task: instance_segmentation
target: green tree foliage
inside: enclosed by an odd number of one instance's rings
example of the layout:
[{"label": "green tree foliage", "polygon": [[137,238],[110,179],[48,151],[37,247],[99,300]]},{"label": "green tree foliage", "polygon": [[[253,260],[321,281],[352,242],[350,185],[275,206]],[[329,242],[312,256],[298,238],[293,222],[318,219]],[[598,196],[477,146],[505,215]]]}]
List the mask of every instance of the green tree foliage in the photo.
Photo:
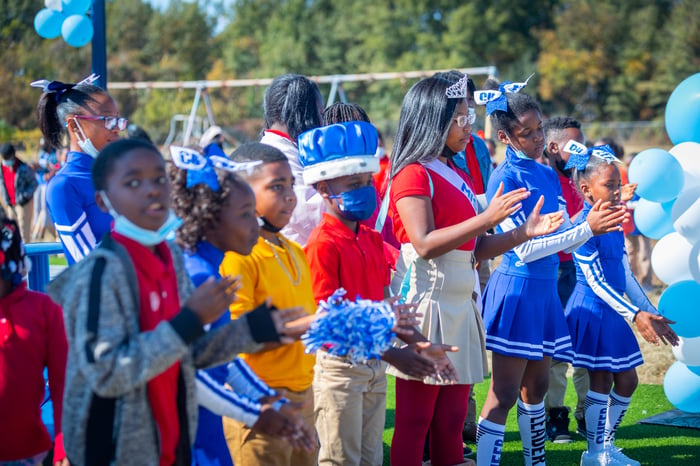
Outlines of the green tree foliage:
[{"label": "green tree foliage", "polygon": [[[586,121],[660,119],[669,94],[681,80],[700,69],[700,6],[695,0],[568,0],[352,0],[173,0],[163,9],[155,9],[148,0],[107,0],[108,81],[169,81],[215,79],[267,78],[287,72],[315,75],[439,69],[495,65],[503,79],[517,81],[536,71],[528,91],[536,92],[546,113],[570,113]],[[44,3],[33,0],[0,0],[0,83],[7,92],[0,93],[2,132],[36,127],[35,107],[39,94],[27,84],[40,77],[74,82],[90,72],[90,46],[74,50],[60,39],[42,40],[33,29],[33,18]],[[113,91],[121,112],[162,140],[174,113],[189,113],[195,90],[150,90],[146,91]],[[403,95],[414,80],[365,83],[346,83],[343,88],[349,99],[364,106],[376,122],[397,119]],[[218,123],[231,126],[241,119],[261,117],[262,87],[209,90]],[[483,82],[483,77],[476,77],[477,86]],[[328,84],[321,87],[327,96]]]}]

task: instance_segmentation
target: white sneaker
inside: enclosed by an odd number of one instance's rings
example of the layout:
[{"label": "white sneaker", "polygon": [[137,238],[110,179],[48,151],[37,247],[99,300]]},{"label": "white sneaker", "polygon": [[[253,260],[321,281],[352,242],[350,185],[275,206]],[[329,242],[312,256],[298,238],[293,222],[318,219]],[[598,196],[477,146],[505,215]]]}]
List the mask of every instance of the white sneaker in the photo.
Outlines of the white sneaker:
[{"label": "white sneaker", "polygon": [[580,466],[620,466],[624,463],[620,463],[610,455],[610,453],[607,449],[599,452],[592,452],[584,451],[581,458]]},{"label": "white sneaker", "polygon": [[610,457],[615,459],[620,465],[631,466],[641,466],[641,463],[635,460],[628,457],[622,453],[622,449],[617,447],[613,444],[611,444],[605,448],[608,452]]}]

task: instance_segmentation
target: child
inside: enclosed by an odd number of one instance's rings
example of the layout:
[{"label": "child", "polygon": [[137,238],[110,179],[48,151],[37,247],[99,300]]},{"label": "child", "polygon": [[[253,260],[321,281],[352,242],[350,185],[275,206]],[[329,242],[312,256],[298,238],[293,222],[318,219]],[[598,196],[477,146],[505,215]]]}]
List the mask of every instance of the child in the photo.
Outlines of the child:
[{"label": "child", "polygon": [[92,75],[76,84],[70,84],[44,80],[33,82],[32,86],[43,90],[37,109],[39,125],[46,142],[50,147],[58,149],[63,147],[64,130],[67,134],[69,143],[66,163],[48,183],[46,196],[49,212],[64,250],[69,265],[81,260],[95,247],[102,236],[109,231],[111,220],[110,214],[100,209],[95,201],[95,193],[90,174],[94,160],[100,150],[108,143],[119,139],[119,132],[126,129],[127,120],[119,116],[116,103],[106,91],[93,84],[98,76]]},{"label": "child", "polygon": [[[538,234],[548,234],[561,224],[561,214],[540,216],[538,207],[517,230],[505,235],[484,235],[509,214],[519,211],[520,203],[529,196],[525,189],[517,189],[504,194],[502,186],[488,208],[480,214],[467,174],[455,166],[452,158],[466,147],[471,131],[467,100],[467,77],[454,84],[437,76],[417,82],[409,91],[403,101],[397,136],[391,158],[390,204],[395,234],[401,243],[401,253],[391,291],[401,291],[408,303],[417,303],[419,312],[423,314],[420,330],[431,341],[458,346],[460,351],[448,355],[457,370],[459,382],[453,385],[434,377],[417,379],[401,372],[392,371],[396,376],[396,426],[391,448],[392,464],[420,465],[425,437],[430,429],[431,459],[433,465],[454,465],[463,463],[462,432],[467,411],[467,402],[472,383],[480,383],[487,371],[483,327],[476,303],[474,262],[497,255]],[[544,199],[539,199],[536,205],[541,206]]]},{"label": "child", "polygon": [[[617,464],[638,466],[640,463],[627,457],[614,444],[616,430],[624,416],[637,383],[635,367],[643,363],[638,343],[626,319],[635,324],[642,337],[650,343],[658,345],[659,340],[676,345],[679,339],[668,324],[673,322],[659,315],[644,293],[631,271],[625,250],[623,232],[616,231],[590,239],[574,252],[577,282],[566,308],[567,323],[573,340],[573,366],[587,369],[590,379],[590,388],[585,403],[588,449],[582,455],[581,466]],[[616,157],[608,146],[596,146],[589,150],[574,141],[569,141],[568,147],[578,147],[579,154],[573,153],[566,168],[574,168],[574,178],[585,200],[582,218],[586,216],[596,203],[604,202],[616,207],[621,204],[621,179]],[[629,301],[623,297],[623,293],[629,297]]]},{"label": "child", "polygon": [[625,215],[625,210],[598,202],[579,225],[572,226],[565,211],[565,207],[556,173],[550,168],[535,161],[544,153],[545,141],[539,106],[531,96],[517,92],[528,83],[503,82],[497,90],[475,92],[476,102],[484,105],[500,141],[508,146],[505,160],[494,172],[487,186],[487,198],[491,203],[504,184],[506,191],[525,187],[536,195],[522,201],[522,209],[508,216],[498,226],[498,231],[507,234],[522,224],[535,206],[534,199],[544,195],[543,213],[561,212],[565,220],[555,233],[533,238],[505,253],[500,265],[492,274],[485,291],[483,317],[486,330],[486,347],[493,352],[491,382],[477,430],[477,463],[481,465],[499,465],[507,414],[518,400],[518,421],[526,466],[545,463],[545,417],[543,399],[548,387],[548,377],[552,358],[570,360],[570,339],[557,289],[558,251],[571,251],[594,235],[618,230]]},{"label": "child", "polygon": [[43,369],[47,367],[51,398],[55,401],[53,413],[54,417],[55,443],[53,455],[53,463],[61,463],[65,457],[61,429],[61,401],[63,396],[67,346],[61,309],[45,294],[27,290],[27,286],[23,279],[29,268],[29,260],[25,255],[18,225],[15,221],[3,218],[0,222],[0,409],[2,416],[0,423],[0,464],[40,465],[51,449],[51,438],[41,419],[40,407],[44,398],[44,385]]},{"label": "child", "polygon": [[[230,157],[236,162],[261,161],[250,173],[241,173],[255,193],[256,213],[261,222],[260,236],[250,255],[246,256],[228,250],[220,267],[221,275],[241,275],[241,288],[237,294],[237,300],[230,308],[232,318],[239,318],[246,309],[260,305],[270,299],[273,307],[301,306],[308,315],[314,314],[316,310],[309,267],[305,254],[300,246],[279,233],[287,224],[296,207],[294,181],[288,160],[281,151],[269,145],[258,143],[248,143],[237,148]],[[308,425],[314,425],[312,381],[315,357],[305,353],[302,342],[298,341],[288,346],[267,345],[263,352],[241,355],[259,377],[275,390],[285,390],[287,398],[294,402],[305,403],[301,415]],[[235,465],[277,465],[300,466],[316,464],[316,448],[311,452],[293,448],[287,441],[254,431],[242,423],[224,418],[224,429],[228,445]]]},{"label": "child", "polygon": [[21,230],[22,236],[27,241],[31,241],[31,231],[34,209],[34,201],[33,197],[38,185],[34,169],[16,156],[15,147],[9,143],[0,144],[0,156],[2,176],[0,180],[0,204],[9,217],[16,220]]},{"label": "child", "polygon": [[[170,147],[174,164],[169,171],[173,187],[173,205],[175,213],[183,220],[183,226],[177,230],[177,242],[185,249],[184,258],[185,267],[194,285],[200,285],[210,277],[221,278],[218,271],[225,252],[229,250],[248,256],[257,242],[259,230],[255,209],[255,199],[251,188],[233,172],[247,169],[252,164],[235,164],[226,159],[214,156],[209,160],[188,149]],[[309,429],[287,413],[295,407],[266,385],[239,357],[234,362],[197,372],[197,392],[200,405],[194,449],[195,465],[233,465],[225,440],[221,414],[237,419],[253,429],[292,440],[308,438],[304,431]],[[229,312],[224,312],[210,327],[217,328],[231,321]],[[233,390],[226,390],[224,383],[229,384]],[[193,182],[193,175],[199,177]]]},{"label": "child", "polygon": [[[314,295],[317,302],[328,299],[339,287],[345,289],[348,297],[380,301],[387,297],[390,272],[384,253],[383,242],[379,233],[360,223],[375,212],[376,201],[372,175],[379,167],[379,161],[375,156],[378,136],[375,128],[370,123],[355,121],[326,126],[303,133],[299,138],[300,162],[304,168],[304,183],[313,185],[325,200],[326,210],[320,224],[311,234],[305,249],[311,267]],[[313,384],[316,424],[320,439],[319,464],[378,465],[383,461],[382,434],[385,420],[386,388],[385,366],[379,359],[352,365],[346,357],[339,357],[320,351],[317,355]],[[416,377],[430,376],[436,373],[433,362],[410,349],[390,349],[381,357]],[[442,351],[437,344],[433,351]]]},{"label": "child", "polygon": [[84,260],[59,275],[49,286],[50,294],[63,305],[69,346],[63,416],[63,429],[67,456],[77,464],[144,464],[155,465],[190,464],[191,441],[194,437],[197,419],[194,377],[194,368],[219,364],[232,359],[238,351],[257,351],[263,342],[280,341],[281,318],[264,305],[242,319],[206,333],[203,326],[216,320],[235,297],[237,278],[210,279],[194,291],[184,270],[180,248],[164,240],[182,223],[170,209],[170,190],[163,158],[154,146],[140,140],[124,139],[108,145],[98,154],[92,169],[97,204],[114,217],[113,229]]}]

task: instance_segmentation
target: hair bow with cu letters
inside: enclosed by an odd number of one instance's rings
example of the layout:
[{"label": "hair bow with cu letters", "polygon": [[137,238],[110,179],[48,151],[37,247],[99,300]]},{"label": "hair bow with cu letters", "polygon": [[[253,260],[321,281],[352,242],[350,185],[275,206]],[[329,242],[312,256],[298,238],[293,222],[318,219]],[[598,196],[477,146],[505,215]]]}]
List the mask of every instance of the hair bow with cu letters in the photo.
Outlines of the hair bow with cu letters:
[{"label": "hair bow with cu letters", "polygon": [[486,105],[486,116],[490,115],[493,111],[498,110],[506,112],[507,110],[507,102],[506,93],[516,93],[523,89],[534,75],[534,72],[523,82],[515,83],[508,81],[501,83],[498,90],[485,90],[475,91],[474,96],[475,103],[479,105]]},{"label": "hair bow with cu letters", "polygon": [[597,157],[603,160],[609,164],[614,163],[621,163],[612,150],[609,145],[596,146],[589,148],[582,144],[573,140],[569,140],[562,150],[571,154],[565,168],[566,169],[575,168],[580,171],[584,171],[591,157]]},{"label": "hair bow with cu letters", "polygon": [[56,101],[58,102],[62,94],[70,90],[76,86],[84,84],[91,84],[99,79],[99,75],[93,73],[87,77],[75,84],[69,83],[65,83],[58,81],[49,81],[45,79],[34,81],[30,84],[31,87],[40,88],[45,93],[54,93]]},{"label": "hair bow with cu letters", "polygon": [[256,166],[263,162],[259,161],[240,163],[232,161],[225,157],[217,156],[205,157],[195,150],[188,148],[177,146],[170,146],[170,152],[173,163],[179,168],[187,171],[187,188],[203,183],[210,187],[214,191],[218,191],[220,187],[215,168],[221,169],[232,173],[244,171],[250,172]]}]

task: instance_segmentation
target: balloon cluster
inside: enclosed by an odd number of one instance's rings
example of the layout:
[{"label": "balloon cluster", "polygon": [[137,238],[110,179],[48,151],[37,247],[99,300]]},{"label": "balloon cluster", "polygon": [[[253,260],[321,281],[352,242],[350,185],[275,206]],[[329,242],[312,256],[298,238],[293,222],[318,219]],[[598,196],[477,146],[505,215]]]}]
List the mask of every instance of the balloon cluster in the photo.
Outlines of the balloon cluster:
[{"label": "balloon cluster", "polygon": [[667,371],[664,381],[664,390],[669,401],[677,408],[687,412],[700,413],[700,72],[682,81],[672,93],[667,103],[665,115],[666,130],[674,146],[669,152],[659,149],[648,149],[638,154],[629,166],[629,181],[638,184],[637,193],[641,198],[634,212],[634,221],[641,233],[658,241],[651,254],[651,265],[658,278],[669,286],[660,297],[658,309],[661,314],[677,323],[671,326],[680,337],[680,345],[672,349],[677,360]]},{"label": "balloon cluster", "polygon": [[39,36],[48,39],[52,39],[61,35],[67,44],[77,48],[84,46],[91,41],[94,32],[92,22],[86,15],[92,3],[92,0],[45,0],[46,7],[39,11],[35,17],[34,22],[34,27]]}]

